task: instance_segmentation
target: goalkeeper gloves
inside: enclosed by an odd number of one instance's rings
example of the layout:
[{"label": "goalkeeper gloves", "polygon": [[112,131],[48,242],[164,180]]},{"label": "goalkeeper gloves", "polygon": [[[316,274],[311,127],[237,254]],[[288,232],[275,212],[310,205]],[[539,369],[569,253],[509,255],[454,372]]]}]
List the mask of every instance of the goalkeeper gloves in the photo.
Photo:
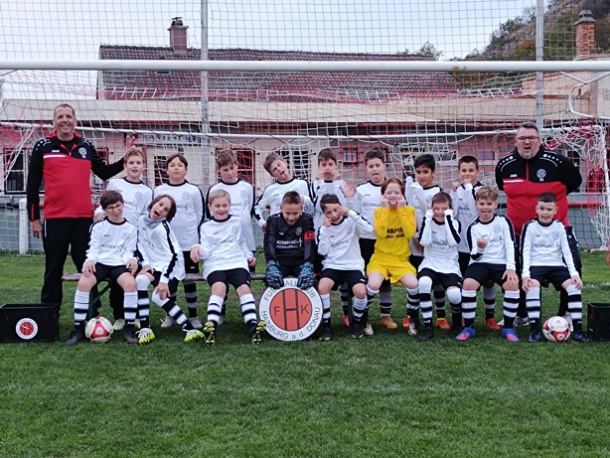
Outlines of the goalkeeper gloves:
[{"label": "goalkeeper gloves", "polygon": [[297,283],[297,287],[303,290],[309,289],[309,288],[314,286],[315,282],[315,276],[313,270],[313,264],[309,262],[306,262],[301,265]]},{"label": "goalkeeper gloves", "polygon": [[284,283],[282,273],[279,267],[279,264],[275,261],[269,261],[267,264],[266,273],[266,277],[265,282],[267,287],[274,289],[279,289],[283,287]]}]

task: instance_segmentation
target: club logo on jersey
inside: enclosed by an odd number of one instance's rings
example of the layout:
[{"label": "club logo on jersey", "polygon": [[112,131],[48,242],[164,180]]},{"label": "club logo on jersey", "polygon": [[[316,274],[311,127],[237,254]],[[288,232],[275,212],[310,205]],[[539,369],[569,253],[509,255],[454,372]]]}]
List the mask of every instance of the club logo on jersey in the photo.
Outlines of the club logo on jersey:
[{"label": "club logo on jersey", "polygon": [[[188,192],[184,192],[181,197],[182,202],[187,202],[189,199],[189,194]],[[186,205],[185,206],[186,208]]]},{"label": "club logo on jersey", "polygon": [[39,328],[37,323],[33,319],[29,318],[23,318],[16,323],[15,330],[17,335],[22,339],[26,340],[30,340],[34,338],[38,333]]},{"label": "club logo on jersey", "polygon": [[81,147],[78,149],[78,153],[82,156],[80,157],[85,158],[87,157],[87,149],[83,147]]},{"label": "club logo on jersey", "polygon": [[545,178],[547,173],[544,169],[539,169],[536,173],[536,175],[539,180],[540,181],[544,181]]},{"label": "club logo on jersey", "polygon": [[142,193],[138,191],[139,192],[136,192],[134,196],[137,201],[138,201],[143,197],[143,193]]},{"label": "club logo on jersey", "polygon": [[295,230],[295,235],[300,237],[302,234],[302,229],[301,227],[297,227]]},{"label": "club logo on jersey", "polygon": [[243,190],[241,191],[240,192],[240,197],[242,201],[247,201],[249,194],[247,190]]},{"label": "club logo on jersey", "polygon": [[267,288],[262,295],[259,305],[259,315],[266,323],[267,333],[279,340],[288,341],[296,341],[306,339],[314,333],[322,321],[322,304],[319,294],[313,287],[306,290],[297,288],[297,278],[284,278],[285,286],[279,289]]}]

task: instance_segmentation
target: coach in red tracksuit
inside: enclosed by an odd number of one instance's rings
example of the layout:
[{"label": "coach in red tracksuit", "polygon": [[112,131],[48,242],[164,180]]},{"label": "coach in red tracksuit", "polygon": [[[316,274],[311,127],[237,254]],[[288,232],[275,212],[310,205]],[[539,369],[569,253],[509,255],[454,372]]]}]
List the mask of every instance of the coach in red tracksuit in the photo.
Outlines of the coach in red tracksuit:
[{"label": "coach in red tracksuit", "polygon": [[[46,257],[44,282],[41,294],[41,302],[62,304],[62,276],[69,245],[72,258],[79,273],[85,260],[93,214],[91,197],[90,178],[91,171],[103,179],[108,179],[123,170],[123,159],[111,165],[107,165],[98,155],[90,141],[75,132],[76,120],[74,109],[69,104],[61,104],[54,109],[53,124],[55,131],[35,144],[30,159],[27,186],[27,207],[33,234],[37,238],[42,237]],[[42,180],[45,186],[44,207],[44,225],[40,216],[39,194]]]},{"label": "coach in red tracksuit", "polygon": [[[566,226],[570,247],[576,268],[581,272],[581,263],[577,241],[573,234],[568,217],[569,209],[567,195],[578,189],[582,182],[582,178],[579,171],[569,159],[543,147],[537,125],[531,122],[526,122],[521,125],[516,134],[515,150],[499,161],[495,170],[496,181],[499,189],[506,193],[507,201],[507,215],[513,224],[517,238],[520,236],[524,223],[536,217],[535,207],[540,193],[551,192],[557,197],[558,211],[556,218]],[[567,309],[567,299],[562,292],[559,315],[563,315]],[[519,316],[523,316],[525,309],[520,306]]]}]

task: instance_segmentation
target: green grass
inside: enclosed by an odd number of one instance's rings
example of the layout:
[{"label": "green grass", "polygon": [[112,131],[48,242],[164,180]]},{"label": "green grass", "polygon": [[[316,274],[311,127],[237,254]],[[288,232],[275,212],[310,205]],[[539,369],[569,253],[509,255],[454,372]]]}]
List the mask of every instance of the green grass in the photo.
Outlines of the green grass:
[{"label": "green grass", "polygon": [[[453,341],[449,335],[439,331],[432,341],[421,344],[401,330],[388,331],[376,326],[376,336],[353,342],[340,321],[340,308],[333,296],[334,339],[328,343],[313,341],[286,343],[268,339],[257,348],[246,343],[246,331],[239,318],[235,296],[231,295],[228,322],[219,328],[218,346],[211,348],[199,343],[183,344],[180,329],[161,330],[157,324],[163,312],[155,307],[151,318],[158,340],[147,346],[127,346],[118,335],[106,345],[80,344],[69,348],[62,343],[71,328],[73,284],[64,286],[64,303],[61,313],[61,340],[52,344],[7,344],[0,346],[0,457],[211,456],[228,457],[485,456],[607,456],[610,451],[610,369],[607,344],[511,344],[481,327],[483,314],[479,308],[477,337],[464,345]],[[0,303],[38,303],[43,269],[43,257],[2,255],[0,259]],[[608,271],[601,254],[583,254],[585,278],[584,302],[607,302],[609,295]],[[545,317],[557,312],[557,292],[544,291],[543,304]],[[400,320],[404,310],[404,292],[396,287],[394,317]],[[199,285],[200,303],[207,299],[209,289]],[[374,325],[379,320],[376,304],[371,313]],[[520,327],[519,333],[524,340],[529,330]],[[107,304],[102,313],[111,316]]]}]

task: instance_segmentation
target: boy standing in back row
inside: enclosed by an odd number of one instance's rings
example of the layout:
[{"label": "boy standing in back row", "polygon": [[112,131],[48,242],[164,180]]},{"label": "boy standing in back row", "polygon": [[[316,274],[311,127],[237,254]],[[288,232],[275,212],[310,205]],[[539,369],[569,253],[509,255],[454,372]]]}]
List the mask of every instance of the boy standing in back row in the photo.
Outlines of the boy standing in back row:
[{"label": "boy standing in back row", "polygon": [[[458,161],[458,170],[460,182],[454,182],[451,194],[455,219],[460,222],[462,231],[460,243],[458,247],[459,253],[459,263],[461,275],[463,277],[470,262],[470,254],[466,234],[471,223],[474,222],[479,215],[476,206],[475,197],[477,190],[483,186],[477,179],[479,171],[478,160],[473,156],[467,155],[462,157]],[[483,295],[486,317],[486,327],[491,330],[498,331],[501,329],[494,318],[495,300],[496,295],[495,286],[492,282],[492,284],[483,285]]]},{"label": "boy standing in back row", "polygon": [[280,207],[284,194],[289,191],[297,191],[303,200],[304,208],[305,213],[313,214],[313,208],[309,185],[305,180],[294,178],[289,171],[287,162],[276,153],[270,153],[265,159],[263,165],[265,169],[276,182],[271,184],[266,187],[255,206],[254,211],[257,222],[264,233],[266,226],[266,220],[262,217],[265,210],[269,207],[269,216],[274,215],[280,212]]}]

